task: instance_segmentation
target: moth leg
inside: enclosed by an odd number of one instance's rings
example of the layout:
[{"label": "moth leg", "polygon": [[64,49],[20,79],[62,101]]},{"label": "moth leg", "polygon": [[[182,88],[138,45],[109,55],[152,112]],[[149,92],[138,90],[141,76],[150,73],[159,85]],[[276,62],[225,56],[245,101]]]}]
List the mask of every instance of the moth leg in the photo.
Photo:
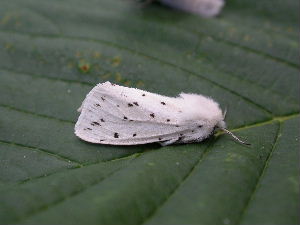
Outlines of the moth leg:
[{"label": "moth leg", "polygon": [[160,142],[158,143],[162,146],[165,146],[173,144],[179,140],[177,139],[171,139],[166,141]]}]

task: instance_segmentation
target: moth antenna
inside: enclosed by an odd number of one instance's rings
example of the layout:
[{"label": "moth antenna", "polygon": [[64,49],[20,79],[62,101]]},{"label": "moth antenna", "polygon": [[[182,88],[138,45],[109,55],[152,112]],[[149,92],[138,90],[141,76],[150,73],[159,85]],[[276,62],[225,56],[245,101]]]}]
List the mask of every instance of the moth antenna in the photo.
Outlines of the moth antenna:
[{"label": "moth antenna", "polygon": [[220,128],[220,130],[221,130],[228,134],[236,141],[244,145],[248,145],[248,146],[252,144],[245,142],[241,140],[231,132],[228,130],[224,128]]},{"label": "moth antenna", "polygon": [[227,106],[224,110],[223,115],[223,119],[224,121],[227,113]]}]

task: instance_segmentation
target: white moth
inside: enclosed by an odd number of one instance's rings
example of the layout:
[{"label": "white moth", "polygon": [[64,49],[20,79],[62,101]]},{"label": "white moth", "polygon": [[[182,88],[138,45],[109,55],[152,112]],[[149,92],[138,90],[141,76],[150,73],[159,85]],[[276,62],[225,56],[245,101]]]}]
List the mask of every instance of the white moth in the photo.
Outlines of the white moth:
[{"label": "white moth", "polygon": [[81,113],[75,127],[75,134],[80,138],[88,142],[115,145],[130,145],[143,144],[157,142],[164,146],[176,143],[183,143],[200,142],[210,136],[218,128],[230,134],[237,140],[245,144],[225,128],[224,115],[216,102],[210,98],[201,95],[181,93],[178,97],[169,97],[156,94],[134,88],[125,87],[113,84],[109,82],[99,84],[89,92],[78,111]]},{"label": "white moth", "polygon": [[164,4],[168,6],[172,7],[176,9],[199,15],[203,17],[212,17],[218,15],[224,5],[224,0],[134,0],[137,2],[141,3],[142,5],[146,5],[152,2],[159,1]]},{"label": "white moth", "polygon": [[204,17],[212,17],[218,15],[221,10],[224,4],[224,0],[159,0],[163,3],[177,9],[196,14],[198,14]]}]

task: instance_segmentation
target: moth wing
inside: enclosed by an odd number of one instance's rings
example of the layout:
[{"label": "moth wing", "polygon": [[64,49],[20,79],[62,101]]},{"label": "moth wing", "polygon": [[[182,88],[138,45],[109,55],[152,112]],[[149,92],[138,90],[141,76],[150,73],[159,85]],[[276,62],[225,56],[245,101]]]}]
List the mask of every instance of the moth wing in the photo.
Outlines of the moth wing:
[{"label": "moth wing", "polygon": [[137,89],[124,87],[106,82],[98,85],[90,91],[80,108],[81,114],[75,126],[75,134],[80,138],[86,141],[97,143],[120,145],[124,145],[141,144],[155,142],[160,142],[180,139],[186,132],[190,132],[190,126],[178,124],[178,118],[181,112],[178,106],[176,98],[172,98],[155,94]]}]

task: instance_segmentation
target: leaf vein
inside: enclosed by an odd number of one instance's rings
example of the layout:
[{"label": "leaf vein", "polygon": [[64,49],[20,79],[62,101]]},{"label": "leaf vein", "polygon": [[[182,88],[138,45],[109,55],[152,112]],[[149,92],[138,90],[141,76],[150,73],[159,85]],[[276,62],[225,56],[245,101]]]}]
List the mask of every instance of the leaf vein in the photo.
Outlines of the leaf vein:
[{"label": "leaf vein", "polygon": [[267,170],[269,163],[272,157],[274,151],[280,138],[281,128],[282,127],[281,122],[279,122],[279,126],[277,130],[277,133],[275,138],[274,143],[270,152],[271,153],[269,153],[263,168],[259,176],[256,181],[256,183],[252,191],[250,196],[245,204],[245,205],[241,213],[240,214],[236,224],[241,224],[242,221],[246,212],[256,193],[259,187],[260,182],[263,178],[266,170]]},{"label": "leaf vein", "polygon": [[186,181],[191,175],[195,169],[205,158],[212,148],[214,144],[215,143],[211,143],[205,150],[203,153],[196,162],[190,170],[177,186],[172,190],[166,198],[141,222],[141,225],[144,224],[152,218],[159,209],[163,207],[166,203],[176,192]]},{"label": "leaf vein", "polygon": [[[290,67],[296,68],[298,69],[299,67],[300,66],[292,62],[286,60],[279,57],[274,56],[265,52],[260,51],[249,47],[244,45],[239,44],[228,40],[219,38],[213,35],[210,35],[210,37],[216,41],[226,44],[230,46],[237,47],[246,51],[262,56],[262,57],[270,59],[278,63],[281,63],[286,65]],[[201,34],[208,35],[204,33],[197,31],[192,31],[187,29],[183,29],[185,30],[196,34]]]},{"label": "leaf vein", "polygon": [[78,165],[79,166],[83,166],[80,162],[74,159],[71,159],[67,157],[60,155],[56,153],[54,153],[49,150],[36,147],[32,146],[30,146],[18,143],[6,141],[7,140],[0,140],[0,143],[7,144],[15,145],[19,147],[22,147],[28,149],[35,150],[43,153],[56,158],[60,160],[65,161],[69,163],[74,163]]},{"label": "leaf vein", "polygon": [[267,110],[266,108],[250,99],[248,97],[241,95],[235,91],[212,80],[200,74],[191,71],[187,69],[170,62],[168,62],[154,56],[148,55],[146,54],[124,46],[119,45],[115,43],[105,40],[97,39],[82,37],[78,37],[51,35],[46,35],[36,34],[34,33],[28,34],[20,32],[16,32],[8,30],[1,30],[0,32],[9,32],[14,33],[31,36],[31,37],[50,38],[62,38],[72,40],[91,41],[89,42],[101,43],[109,46],[127,51],[139,56],[156,61],[164,65],[167,65],[171,67],[176,68],[184,72],[206,81],[222,89],[227,91],[236,96],[240,98],[264,112],[269,115],[273,115],[271,111]]},{"label": "leaf vein", "polygon": [[[53,207],[61,203],[78,195],[92,187],[100,183],[111,176],[119,171],[125,167],[127,166],[122,167],[121,165],[121,167],[115,170],[108,174],[104,177],[101,177],[101,179],[94,182],[93,182],[87,186],[77,191],[73,192],[73,193],[50,204],[46,205],[45,205],[21,218],[20,218],[16,221],[13,222],[15,223],[19,223],[22,221],[26,220],[26,219],[35,215],[41,213],[46,210],[47,210],[51,207]],[[136,155],[135,159],[139,157],[139,155]]]}]

